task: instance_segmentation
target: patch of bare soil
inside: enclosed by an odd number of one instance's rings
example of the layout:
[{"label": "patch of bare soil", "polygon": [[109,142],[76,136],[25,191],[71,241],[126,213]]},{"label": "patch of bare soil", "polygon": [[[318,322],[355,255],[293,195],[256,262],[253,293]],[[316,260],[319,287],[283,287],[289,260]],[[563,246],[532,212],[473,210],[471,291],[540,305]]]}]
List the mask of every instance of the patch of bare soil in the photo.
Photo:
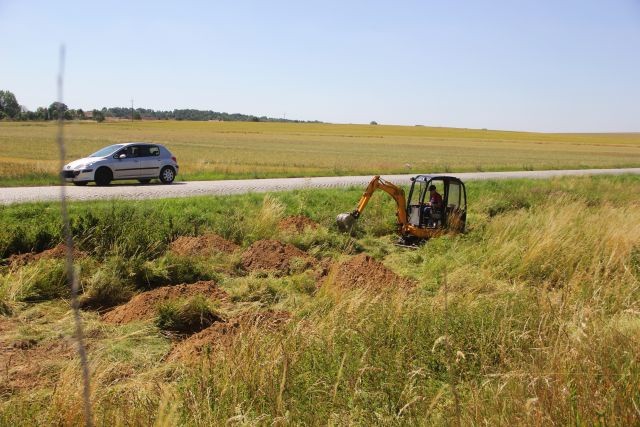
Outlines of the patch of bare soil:
[{"label": "patch of bare soil", "polygon": [[308,217],[299,215],[300,216],[293,216],[287,217],[281,220],[278,227],[282,230],[287,231],[303,232],[306,228],[315,229],[319,226],[317,223]]},{"label": "patch of bare soil", "polygon": [[[61,243],[53,248],[37,253],[28,253],[11,255],[8,259],[8,264],[13,267],[22,266],[30,262],[33,262],[42,259],[62,259],[66,257],[66,246]],[[79,259],[88,256],[85,252],[78,250],[74,248],[73,255],[74,259]]]},{"label": "patch of bare soil", "polygon": [[270,271],[282,274],[287,274],[294,270],[302,270],[314,266],[317,261],[305,252],[292,245],[275,240],[261,240],[252,244],[242,255],[242,264],[245,269],[249,271]]},{"label": "patch of bare soil", "polygon": [[256,328],[267,331],[275,331],[290,321],[291,317],[290,313],[286,311],[275,311],[270,310],[261,312],[243,314],[224,322],[218,322],[203,330],[176,344],[169,355],[167,360],[188,359],[192,359],[211,349],[229,344],[231,338],[242,332]]},{"label": "patch of bare soil", "polygon": [[334,279],[334,283],[341,287],[350,288],[361,288],[377,290],[389,289],[394,287],[411,288],[415,286],[415,282],[410,279],[404,278],[398,275],[389,269],[380,262],[365,254],[360,254],[343,263],[338,266]]},{"label": "patch of bare soil", "polygon": [[200,236],[193,237],[191,236],[181,236],[171,243],[170,247],[171,251],[177,254],[186,256],[211,255],[222,252],[225,253],[232,253],[240,248],[238,245],[216,234],[211,233]]},{"label": "patch of bare soil", "polygon": [[209,299],[219,301],[223,301],[227,299],[227,293],[216,285],[213,281],[200,281],[193,284],[183,284],[179,285],[162,287],[138,294],[125,304],[119,306],[104,314],[103,320],[110,323],[122,324],[134,321],[152,319],[156,313],[156,306],[160,303],[170,299],[192,297],[197,295],[201,295]]},{"label": "patch of bare soil", "polygon": [[313,272],[316,282],[317,287],[321,286],[323,282],[331,272],[334,264],[334,261],[330,258],[324,258],[319,261],[315,267]]},{"label": "patch of bare soil", "polygon": [[33,390],[54,385],[57,380],[61,363],[75,356],[75,347],[70,339],[60,339],[55,341],[49,341],[39,344],[34,340],[24,340],[11,343],[0,339],[0,396],[10,395],[18,390]]}]

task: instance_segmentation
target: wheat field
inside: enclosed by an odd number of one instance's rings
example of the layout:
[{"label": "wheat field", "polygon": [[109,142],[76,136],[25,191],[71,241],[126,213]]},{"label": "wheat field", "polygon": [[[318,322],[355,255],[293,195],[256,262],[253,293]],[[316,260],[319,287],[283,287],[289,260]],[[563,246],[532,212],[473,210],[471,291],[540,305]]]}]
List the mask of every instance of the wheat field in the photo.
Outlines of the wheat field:
[{"label": "wheat field", "polygon": [[[640,134],[554,134],[408,126],[276,123],[160,121],[115,121],[102,123],[86,122],[68,122],[64,128],[67,144],[67,160],[83,157],[106,145],[129,141],[149,141],[164,144],[177,156],[181,167],[180,180],[219,179],[407,173],[552,169],[597,167],[603,168],[640,166]],[[0,185],[55,184],[58,165],[58,152],[55,144],[56,124],[43,122],[0,122]]]}]

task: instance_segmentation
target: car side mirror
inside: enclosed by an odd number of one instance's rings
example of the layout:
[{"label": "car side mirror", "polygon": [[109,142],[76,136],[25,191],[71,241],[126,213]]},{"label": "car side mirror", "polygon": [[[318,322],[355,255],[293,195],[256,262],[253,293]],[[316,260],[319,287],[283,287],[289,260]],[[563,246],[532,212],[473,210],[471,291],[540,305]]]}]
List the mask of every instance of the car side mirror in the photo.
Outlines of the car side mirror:
[{"label": "car side mirror", "polygon": [[125,159],[127,157],[125,153],[123,153],[119,155],[118,158],[119,159]]}]

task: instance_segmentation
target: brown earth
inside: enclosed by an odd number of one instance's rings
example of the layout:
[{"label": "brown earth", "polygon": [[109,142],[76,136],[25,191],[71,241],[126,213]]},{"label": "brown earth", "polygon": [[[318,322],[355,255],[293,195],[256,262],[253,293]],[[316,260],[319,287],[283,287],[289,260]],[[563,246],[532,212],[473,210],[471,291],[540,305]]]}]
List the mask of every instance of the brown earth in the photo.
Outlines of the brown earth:
[{"label": "brown earth", "polygon": [[333,281],[337,285],[346,288],[363,288],[377,290],[391,289],[395,287],[410,288],[416,286],[413,280],[401,277],[370,256],[365,254],[360,254],[341,264],[337,268]]},{"label": "brown earth", "polygon": [[228,294],[212,281],[200,281],[193,284],[184,284],[172,286],[166,286],[138,294],[125,304],[119,306],[104,314],[103,320],[110,323],[122,324],[134,321],[152,319],[156,314],[156,305],[167,300],[178,298],[186,298],[198,295],[202,295],[209,299],[217,301],[223,301],[227,299]]},{"label": "brown earth", "polygon": [[0,396],[9,395],[19,390],[31,390],[51,386],[57,381],[62,364],[76,355],[75,347],[70,339],[61,339],[53,341],[48,341],[40,344],[33,340],[24,340],[11,343],[0,338],[0,389]]},{"label": "brown earth", "polygon": [[[66,244],[61,243],[53,248],[37,253],[28,253],[11,255],[8,259],[8,264],[11,266],[22,266],[30,262],[33,262],[42,259],[62,259],[66,257]],[[74,248],[73,255],[74,259],[79,259],[87,256],[87,253]]]},{"label": "brown earth", "polygon": [[310,256],[305,252],[292,245],[275,240],[261,240],[252,244],[242,255],[242,264],[245,269],[249,271],[272,271],[281,274],[287,274],[291,272],[293,266],[291,261],[297,258],[301,260],[302,265],[295,265],[296,269],[302,269],[314,266],[316,263],[315,259]]},{"label": "brown earth", "polygon": [[275,311],[269,310],[256,313],[247,313],[240,315],[225,322],[218,322],[203,330],[176,344],[168,356],[168,360],[185,359],[193,359],[209,349],[230,344],[231,338],[244,331],[250,330],[253,328],[257,328],[268,331],[275,331],[290,321],[291,317],[290,313],[286,311]]},{"label": "brown earth", "polygon": [[316,222],[305,216],[299,216],[293,216],[287,217],[281,220],[278,226],[280,230],[288,231],[292,231],[301,232],[308,228],[315,229],[319,226]]},{"label": "brown earth", "polygon": [[200,236],[181,236],[171,243],[170,248],[171,251],[179,255],[190,256],[205,255],[211,255],[222,252],[225,253],[232,253],[240,248],[238,245],[216,234],[210,233]]}]

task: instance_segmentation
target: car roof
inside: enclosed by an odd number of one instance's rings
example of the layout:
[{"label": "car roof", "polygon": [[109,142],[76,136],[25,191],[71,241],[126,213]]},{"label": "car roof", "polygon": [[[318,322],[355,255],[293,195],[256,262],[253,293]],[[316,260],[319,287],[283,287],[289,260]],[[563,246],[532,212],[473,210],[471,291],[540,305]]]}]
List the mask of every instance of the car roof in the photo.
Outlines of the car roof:
[{"label": "car roof", "polygon": [[135,145],[146,145],[163,146],[160,144],[147,142],[139,141],[132,141],[128,142],[115,144],[113,145],[120,145],[124,146]]}]

